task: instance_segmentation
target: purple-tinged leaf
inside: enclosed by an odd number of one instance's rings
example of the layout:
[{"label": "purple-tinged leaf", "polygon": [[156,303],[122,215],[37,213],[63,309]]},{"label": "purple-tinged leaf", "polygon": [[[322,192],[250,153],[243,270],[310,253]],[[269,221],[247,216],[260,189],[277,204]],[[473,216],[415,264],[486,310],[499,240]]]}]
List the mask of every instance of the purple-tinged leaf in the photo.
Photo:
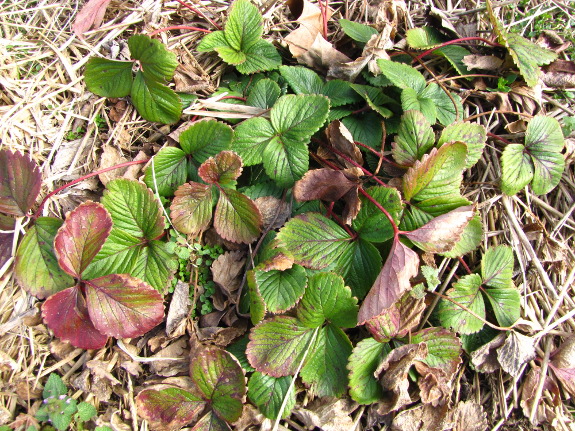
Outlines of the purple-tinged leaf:
[{"label": "purple-tinged leaf", "polygon": [[416,253],[404,245],[398,240],[394,241],[387,259],[374,284],[361,306],[359,311],[358,320],[359,324],[363,324],[367,321],[383,313],[385,309],[390,307],[406,292],[411,289],[410,279],[418,274],[419,258]]},{"label": "purple-tinged leaf", "polygon": [[212,186],[210,186],[194,182],[190,182],[182,185],[176,190],[174,198],[170,207],[172,222],[178,231],[185,234],[196,235],[207,228],[210,223],[212,215]]},{"label": "purple-tinged leaf", "polygon": [[475,207],[471,205],[460,207],[447,213],[434,218],[423,226],[404,235],[412,241],[421,249],[430,253],[442,253],[450,251],[461,238],[465,228],[468,224],[475,214]]},{"label": "purple-tinged leaf", "polygon": [[366,327],[378,342],[386,342],[393,338],[401,338],[405,336],[415,328],[419,323],[425,308],[425,302],[423,298],[421,299],[414,298],[410,293],[405,293],[401,299],[388,308],[381,314],[366,322]]},{"label": "purple-tinged leaf", "polygon": [[158,325],[163,320],[164,312],[163,300],[161,294],[148,284],[127,274],[113,274],[91,280],[86,283],[86,292],[87,306],[90,317],[95,327],[103,333],[116,338],[131,338],[142,335]]},{"label": "purple-tinged leaf", "polygon": [[59,292],[49,297],[42,306],[42,315],[48,326],[54,333],[58,337],[63,341],[69,342],[76,347],[84,349],[98,349],[105,346],[108,336],[97,330],[92,323],[86,307],[86,301],[78,286],[74,286]]},{"label": "purple-tinged leaf", "polygon": [[261,323],[252,329],[246,352],[249,362],[256,370],[275,377],[280,377],[294,374],[303,357],[305,351],[313,337],[314,329],[303,326],[296,318],[285,316],[278,316]]},{"label": "purple-tinged leaf", "polygon": [[212,411],[209,411],[206,415],[201,418],[191,430],[192,431],[230,431],[230,427]]},{"label": "purple-tinged leaf", "polygon": [[209,158],[199,167],[198,172],[199,176],[208,184],[235,185],[235,180],[241,175],[242,169],[242,158],[233,151],[222,151],[214,157]]},{"label": "purple-tinged leaf", "polygon": [[198,388],[198,392],[206,402],[210,402],[213,410],[218,416],[229,422],[234,422],[241,416],[246,389],[244,371],[235,358],[228,352],[217,347],[211,346],[204,348],[193,357],[190,367],[190,376]]},{"label": "purple-tinged leaf", "polygon": [[153,389],[147,389],[139,393],[136,399],[136,405],[140,416],[150,422],[151,428],[166,431],[177,430],[194,421],[204,408],[206,403],[201,398],[194,394],[179,388],[172,387],[159,390]]},{"label": "purple-tinged leaf", "polygon": [[0,212],[18,217],[25,216],[34,204],[40,190],[42,178],[41,173],[37,165],[28,157],[18,152],[13,152],[3,149],[0,153]]},{"label": "purple-tinged leaf", "polygon": [[112,220],[108,212],[103,205],[93,202],[87,201],[68,214],[64,223],[60,228],[54,239],[55,252],[62,269],[75,278],[81,278],[83,272],[88,265],[102,247],[112,228]]},{"label": "purple-tinged leaf", "polygon": [[23,238],[16,252],[14,272],[19,285],[32,295],[40,299],[44,299],[55,293],[73,285],[75,280],[60,268],[53,247],[55,237],[63,222],[59,219],[47,217],[39,217]]},{"label": "purple-tinged leaf", "polygon": [[296,182],[293,190],[294,196],[298,201],[322,200],[331,202],[338,201],[352,189],[359,187],[359,182],[348,179],[344,172],[326,168],[309,170],[302,178]]},{"label": "purple-tinged leaf", "polygon": [[251,199],[237,191],[229,188],[220,188],[220,197],[215,209],[214,222],[214,226],[219,235],[226,240],[238,243],[244,243],[248,244],[253,242],[260,236],[262,227],[262,220],[261,215],[256,205]]},{"label": "purple-tinged leaf", "polygon": [[14,235],[15,219],[11,218],[11,217],[0,214],[0,235],[0,268],[5,265],[12,255],[12,251]]}]

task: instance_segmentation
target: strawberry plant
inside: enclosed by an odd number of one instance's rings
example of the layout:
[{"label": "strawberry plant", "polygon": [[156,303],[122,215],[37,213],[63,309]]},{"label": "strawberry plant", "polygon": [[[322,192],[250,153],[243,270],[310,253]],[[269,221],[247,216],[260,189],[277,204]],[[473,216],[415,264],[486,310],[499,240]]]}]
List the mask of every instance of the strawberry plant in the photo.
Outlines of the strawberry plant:
[{"label": "strawberry plant", "polygon": [[[181,116],[182,106],[179,96],[171,89],[166,84],[173,76],[178,63],[175,55],[167,50],[160,42],[145,35],[132,35],[127,42],[133,61],[119,61],[96,57],[91,58],[86,65],[85,80],[88,90],[100,96],[111,98],[118,98],[130,96],[132,102],[142,117],[149,121],[171,124],[177,122]],[[134,76],[132,72],[136,64],[138,68]]]}]

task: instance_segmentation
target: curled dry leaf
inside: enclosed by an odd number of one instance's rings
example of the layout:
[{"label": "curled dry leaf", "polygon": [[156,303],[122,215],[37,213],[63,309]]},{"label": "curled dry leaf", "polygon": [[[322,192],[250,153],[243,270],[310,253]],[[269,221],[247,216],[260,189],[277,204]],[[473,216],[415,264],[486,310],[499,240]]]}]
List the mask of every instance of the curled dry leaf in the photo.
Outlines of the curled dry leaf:
[{"label": "curled dry leaf", "polygon": [[460,240],[464,230],[475,214],[475,208],[472,204],[458,208],[447,213],[434,218],[423,226],[404,235],[418,246],[418,247],[427,252],[436,253],[442,253],[450,251],[456,243]]},{"label": "curled dry leaf", "polygon": [[339,200],[353,188],[357,188],[359,184],[347,178],[342,171],[338,171],[327,168],[322,168],[308,171],[301,180],[297,181],[294,187],[294,197],[299,201],[323,200],[330,202],[334,202]]},{"label": "curled dry leaf", "polygon": [[246,259],[245,253],[240,251],[233,251],[229,252],[226,252],[218,257],[211,265],[211,270],[214,282],[217,284],[228,297],[232,296],[237,290],[241,284],[242,274],[245,265]]},{"label": "curled dry leaf", "polygon": [[262,225],[264,230],[269,229],[279,229],[291,215],[291,209],[289,203],[273,196],[263,196],[256,199],[254,202],[262,217]]},{"label": "curled dry leaf", "polygon": [[383,342],[393,338],[401,338],[407,335],[411,331],[416,328],[419,323],[425,308],[425,302],[423,298],[419,299],[415,298],[408,292],[398,301],[381,314],[366,322],[366,327],[376,340]]},{"label": "curled dry leaf", "polygon": [[356,163],[356,165],[335,154],[336,159],[344,166],[347,168],[356,168],[357,165],[363,165],[363,157],[358,147],[355,143],[354,139],[351,133],[343,123],[337,120],[329,124],[326,130],[326,136],[328,140],[328,150],[335,150],[343,154]]},{"label": "curled dry leaf", "polygon": [[470,399],[469,401],[459,402],[454,410],[450,412],[453,425],[453,431],[484,431],[488,425],[486,413],[481,405]]},{"label": "curled dry leaf", "polygon": [[358,405],[354,402],[348,399],[333,399],[322,398],[317,399],[305,408],[301,407],[294,410],[294,415],[300,419],[308,429],[312,429],[316,427],[324,431],[348,431],[353,429],[353,419],[351,415]]},{"label": "curled dry leaf", "polygon": [[[533,367],[529,372],[526,377],[522,387],[521,399],[520,404],[526,417],[530,417],[532,411],[534,406],[535,397],[541,376],[541,369],[538,367]],[[551,423],[555,419],[556,415],[551,406],[550,406],[545,402],[540,400],[536,408],[536,412],[533,418],[533,424],[536,425],[543,422]],[[560,396],[559,389],[554,381],[547,377],[543,385],[543,390],[548,391],[558,399]]]},{"label": "curled dry leaf", "polygon": [[531,360],[536,356],[533,338],[526,336],[512,330],[508,335],[506,340],[502,346],[497,351],[497,357],[502,369],[515,378],[519,378],[521,366],[525,363]]},{"label": "curled dry leaf", "polygon": [[398,240],[394,240],[388,257],[374,284],[365,299],[359,311],[358,320],[358,324],[363,324],[367,321],[381,314],[386,309],[392,306],[403,294],[411,289],[410,279],[418,274],[419,258],[417,254],[403,244]]},{"label": "curled dry leaf", "polygon": [[184,335],[186,327],[186,320],[190,310],[191,305],[190,296],[190,285],[179,280],[178,280],[171,300],[167,316],[166,327],[166,333],[169,338],[176,338],[182,335]]},{"label": "curled dry leaf", "polygon": [[447,419],[448,410],[447,405],[439,408],[426,404],[421,404],[411,409],[406,410],[398,414],[393,420],[392,427],[391,426],[392,431],[432,431],[449,429]]},{"label": "curled dry leaf", "polygon": [[503,60],[498,57],[491,55],[484,55],[486,56],[472,54],[463,57],[463,64],[467,66],[470,69],[478,69],[492,71],[498,70],[503,64]]}]

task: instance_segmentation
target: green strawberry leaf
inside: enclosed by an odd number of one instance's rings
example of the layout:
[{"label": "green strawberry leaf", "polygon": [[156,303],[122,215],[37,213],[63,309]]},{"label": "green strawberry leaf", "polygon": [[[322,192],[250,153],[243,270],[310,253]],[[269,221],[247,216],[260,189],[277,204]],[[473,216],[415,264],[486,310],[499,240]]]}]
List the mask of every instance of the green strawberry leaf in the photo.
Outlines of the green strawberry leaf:
[{"label": "green strawberry leaf", "polygon": [[[356,103],[360,100],[356,91],[353,90],[349,82],[337,79],[334,79],[326,82],[323,87],[322,94],[329,98],[331,108],[333,108],[348,104]],[[329,112],[331,116],[333,110]]]},{"label": "green strawberry leaf", "polygon": [[467,157],[466,169],[470,168],[475,165],[482,155],[487,139],[487,133],[484,126],[477,124],[472,124],[461,122],[449,124],[443,131],[437,143],[438,148],[446,143],[458,141],[466,144],[468,152]]},{"label": "green strawberry leaf", "polygon": [[489,248],[482,257],[481,266],[481,274],[484,284],[489,287],[499,289],[504,289],[512,287],[512,280],[514,261],[513,252],[510,247],[501,245],[493,248]]},{"label": "green strawberry leaf", "polygon": [[[369,200],[365,196],[361,196],[361,208],[357,216],[352,223],[353,228],[363,240],[378,243],[387,241],[393,237],[393,228],[387,217]],[[365,191],[377,202],[390,213],[395,222],[398,223],[401,218],[403,210],[403,206],[399,192],[395,189],[381,186],[372,186]]]},{"label": "green strawberry leaf", "polygon": [[534,193],[539,195],[548,193],[557,186],[561,178],[565,165],[564,157],[561,153],[564,146],[564,139],[559,122],[555,118],[538,115],[533,118],[528,124],[525,137],[525,147],[531,156],[534,167],[534,172],[532,186]]},{"label": "green strawberry leaf", "polygon": [[[456,45],[448,45],[437,49],[433,51],[434,53],[442,56],[448,60],[460,76],[461,75],[468,75],[472,73],[463,62],[463,58],[471,54],[466,48]],[[469,81],[473,77],[466,77]]]},{"label": "green strawberry leaf", "polygon": [[213,410],[209,410],[194,426],[192,429],[194,431],[229,431],[230,429],[229,425],[216,414]]},{"label": "green strawberry leaf", "polygon": [[255,372],[249,379],[248,388],[248,397],[257,407],[264,416],[270,419],[274,420],[278,417],[283,401],[287,396],[287,401],[284,409],[281,413],[282,419],[290,416],[292,410],[296,403],[295,388],[291,386],[292,376],[286,376],[277,378],[263,374],[259,372]]},{"label": "green strawberry leaf", "polygon": [[[474,312],[478,317],[485,318],[485,305],[479,289],[482,283],[481,277],[476,274],[471,274],[460,278],[458,282],[454,283],[453,287],[447,291],[447,295],[450,299]],[[470,334],[475,333],[482,329],[484,322],[468,312],[455,303],[445,299],[441,299],[438,310],[439,318],[442,325],[447,328],[452,328],[462,334]]]},{"label": "green strawberry leaf", "polygon": [[249,292],[249,306],[250,316],[251,322],[255,325],[261,322],[264,318],[266,314],[266,304],[258,288],[255,277],[255,270],[251,270],[247,272],[246,281],[248,286]]},{"label": "green strawberry leaf", "polygon": [[508,288],[486,288],[484,292],[492,307],[497,321],[501,326],[506,327],[512,326],[520,317],[521,305],[521,296],[518,290],[514,287]]},{"label": "green strawberry leaf", "polygon": [[366,338],[357,343],[352,352],[347,367],[349,370],[349,380],[350,394],[353,400],[364,405],[371,404],[376,402],[383,398],[383,389],[374,375],[379,365],[391,350],[389,344],[385,343],[381,343],[372,338]]},{"label": "green strawberry leaf", "polygon": [[408,65],[396,62],[390,60],[378,59],[377,63],[383,74],[385,76],[396,86],[402,89],[408,88],[413,90],[417,93],[421,93],[426,87],[426,81],[423,75],[414,68]]},{"label": "green strawberry leaf", "polygon": [[381,269],[382,264],[382,260],[380,252],[372,243],[361,238],[352,242],[350,247],[346,248],[338,260],[336,266],[335,271],[342,275],[346,283],[351,289],[352,295],[360,299],[363,299],[375,281]]},{"label": "green strawberry leaf", "polygon": [[159,424],[166,429],[179,429],[194,421],[204,408],[206,403],[202,398],[183,389],[171,387],[162,390],[146,389],[139,393],[136,398],[136,405],[140,416],[151,424]]},{"label": "green strawberry leaf", "polygon": [[170,206],[172,222],[178,231],[185,234],[196,235],[202,231],[206,230],[210,223],[212,218],[213,203],[212,198],[212,187],[207,185],[194,182],[190,182],[179,187],[176,191],[175,196]]},{"label": "green strawberry leaf", "polygon": [[501,181],[501,188],[504,193],[508,195],[513,195],[517,193],[533,180],[534,172],[534,165],[531,158],[522,144],[508,144],[505,148],[501,156],[501,168],[502,172]]},{"label": "green strawberry leaf", "polygon": [[42,182],[42,175],[38,166],[28,157],[19,152],[12,152],[3,148],[0,152],[0,212],[6,214],[18,217],[25,216],[34,204],[39,193]]},{"label": "green strawberry leaf", "polygon": [[339,23],[344,33],[352,39],[365,45],[370,40],[373,35],[378,34],[378,31],[374,28],[370,26],[352,21],[345,19],[340,19]]},{"label": "green strawberry leaf", "polygon": [[258,371],[276,377],[288,376],[295,373],[307,349],[311,348],[310,344],[317,330],[305,326],[294,317],[278,316],[264,321],[251,330],[250,337],[246,352],[250,365]]},{"label": "green strawberry leaf", "polygon": [[159,83],[164,83],[172,79],[178,64],[176,55],[168,50],[160,41],[143,34],[132,35],[128,40],[128,44],[132,58],[139,61],[143,75],[147,79],[155,81]]},{"label": "green strawberry leaf", "polygon": [[278,68],[281,64],[281,58],[275,47],[269,42],[265,40],[259,40],[259,41],[246,50],[245,53],[246,57],[245,62],[236,65],[236,69],[241,73],[246,74],[252,74],[258,72],[273,70]]},{"label": "green strawberry leaf", "polygon": [[422,96],[422,94],[417,92],[411,88],[404,88],[401,93],[401,106],[404,111],[408,111],[412,110],[421,112],[426,119],[431,124],[435,124],[437,120],[437,108],[434,102],[430,98]]},{"label": "green strawberry leaf", "polygon": [[132,102],[141,116],[148,121],[170,124],[176,123],[180,118],[182,110],[182,106],[179,96],[171,89],[148,76],[141,71],[137,71],[131,90],[131,96]]},{"label": "green strawberry leaf", "polygon": [[40,299],[44,299],[74,284],[73,278],[63,271],[58,264],[53,245],[55,236],[63,221],[59,219],[48,217],[39,217],[34,224],[25,234],[16,252],[14,272],[19,285],[32,295]]},{"label": "green strawberry leaf", "polygon": [[232,147],[242,158],[244,166],[251,166],[262,162],[262,155],[263,151],[270,141],[275,138],[275,130],[267,119],[260,117],[255,117],[247,120],[239,124],[235,130],[233,143]]},{"label": "green strawberry leaf", "polygon": [[134,338],[144,334],[159,324],[164,318],[164,309],[162,295],[150,285],[138,279],[127,274],[111,274],[85,282],[86,296],[86,302],[90,318],[96,329],[102,333],[117,338]]},{"label": "green strawberry leaf", "polygon": [[[458,112],[460,118],[463,111],[461,99],[457,94],[450,93],[453,99],[453,101],[439,85],[435,83],[430,83],[420,95],[421,98],[430,100],[436,108],[436,112],[438,122],[443,125],[448,125],[456,121],[457,117]],[[457,113],[455,107],[457,105]]]},{"label": "green strawberry leaf", "polygon": [[262,227],[262,220],[260,212],[254,202],[246,196],[230,188],[219,188],[220,194],[214,215],[214,226],[219,235],[223,238],[229,241],[248,244],[253,242],[260,236]]},{"label": "green strawberry leaf", "polygon": [[415,28],[407,30],[406,34],[406,38],[407,42],[411,48],[415,49],[426,50],[437,46],[442,44],[444,40],[439,31],[431,27],[425,26],[423,27]]},{"label": "green strawberry leaf", "polygon": [[370,86],[357,84],[350,84],[350,87],[367,102],[368,106],[378,113],[384,118],[390,118],[393,114],[393,112],[387,108],[382,105],[387,104],[392,104],[392,100],[383,93],[382,89]]},{"label": "green strawberry leaf", "polygon": [[246,100],[246,104],[252,106],[259,107],[263,109],[271,109],[281,94],[281,90],[278,84],[270,79],[261,79],[252,87]]},{"label": "green strawberry leaf", "polygon": [[449,375],[454,374],[461,361],[461,356],[462,351],[461,342],[455,334],[447,329],[436,327],[430,327],[422,330],[416,333],[411,335],[411,344],[426,343],[428,352],[426,357],[420,360],[431,367],[443,369]]},{"label": "green strawberry leaf", "polygon": [[344,285],[343,279],[338,275],[332,272],[326,272],[322,273],[317,273],[308,278],[308,285],[298,307],[297,312],[298,319],[306,326],[313,328],[317,327],[323,324],[326,320],[337,326],[350,328],[357,326],[357,299],[352,296],[350,288]]},{"label": "green strawberry leaf", "polygon": [[325,268],[337,260],[350,246],[351,239],[348,233],[333,221],[318,213],[305,213],[290,219],[279,231],[277,238],[288,251],[293,255],[295,263],[311,269],[321,269]]},{"label": "green strawberry leaf", "polygon": [[132,70],[134,63],[131,61],[116,61],[108,59],[96,57],[92,57],[87,61],[84,76],[87,90],[99,96],[110,98],[119,98],[128,96],[131,90],[133,79]]},{"label": "green strawberry leaf", "polygon": [[318,74],[311,69],[300,66],[282,66],[278,69],[282,75],[296,94],[323,94],[324,83]]},{"label": "green strawberry leaf", "polygon": [[228,125],[212,119],[205,119],[194,123],[180,135],[179,140],[181,148],[186,154],[191,155],[196,162],[203,163],[210,157],[212,157],[223,151],[230,149],[233,135],[233,129]]},{"label": "green strawberry leaf", "polygon": [[174,254],[169,248],[167,243],[157,240],[151,240],[144,244],[140,247],[139,254],[130,273],[134,276],[148,283],[159,291],[162,291],[167,285],[178,266],[177,262],[174,258]]},{"label": "green strawberry leaf", "polygon": [[352,351],[352,346],[346,334],[336,326],[332,324],[328,325],[320,329],[317,338],[301,371],[302,381],[309,386],[309,391],[313,394],[319,396],[339,397],[343,395],[347,388],[348,380],[346,367],[348,359]]},{"label": "green strawberry leaf", "polygon": [[154,156],[152,164],[146,168],[145,173],[144,181],[147,186],[153,190],[156,190],[159,195],[166,197],[172,196],[175,190],[186,181],[188,174],[188,162],[185,153],[180,149],[172,147],[165,147]]},{"label": "green strawberry leaf", "polygon": [[407,172],[403,178],[403,190],[405,199],[413,206],[432,216],[441,215],[468,202],[460,196],[460,187],[462,179],[462,173],[466,163],[467,150],[465,145],[459,142],[445,144],[438,149],[434,148],[412,167]]},{"label": "green strawberry leaf", "polygon": [[406,112],[402,115],[397,136],[392,144],[392,154],[396,162],[402,165],[411,166],[425,154],[434,144],[435,136],[432,127],[421,112],[411,110]]},{"label": "green strawberry leaf", "polygon": [[263,271],[256,268],[255,273],[255,279],[259,293],[263,299],[267,310],[276,314],[286,311],[296,305],[303,295],[307,285],[307,278],[305,270],[302,266],[294,265],[290,268],[282,271],[277,270]]},{"label": "green strawberry leaf", "polygon": [[81,204],[74,210],[68,214],[63,224],[54,238],[54,248],[60,267],[71,276],[79,279],[86,268],[102,247],[112,228],[112,220],[107,210],[99,203],[88,201]]},{"label": "green strawberry leaf", "polygon": [[516,33],[511,33],[505,29],[502,22],[496,17],[492,8],[491,1],[487,0],[486,4],[489,17],[500,42],[507,48],[514,62],[518,67],[520,72],[528,86],[533,87],[537,84],[541,71],[539,66],[547,65],[557,58],[557,54],[555,52],[545,49]]},{"label": "green strawberry leaf", "polygon": [[259,41],[262,35],[263,30],[262,25],[262,18],[256,6],[247,0],[238,0],[233,3],[228,20],[225,27],[224,34],[227,42],[229,46],[237,51],[245,50]]},{"label": "green strawberry leaf", "polygon": [[241,415],[243,408],[242,402],[246,393],[245,376],[242,368],[231,354],[215,346],[204,347],[193,357],[190,367],[190,376],[197,387],[198,393],[206,402],[210,402],[213,410],[219,417],[231,423],[236,421]]}]

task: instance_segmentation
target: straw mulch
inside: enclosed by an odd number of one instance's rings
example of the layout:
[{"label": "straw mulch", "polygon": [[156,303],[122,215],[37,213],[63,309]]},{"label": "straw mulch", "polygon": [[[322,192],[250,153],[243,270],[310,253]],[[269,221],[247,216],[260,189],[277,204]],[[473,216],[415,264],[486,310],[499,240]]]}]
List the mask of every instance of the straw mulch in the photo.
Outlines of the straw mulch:
[{"label": "straw mulch", "polygon": [[[82,75],[85,63],[93,54],[116,55],[126,49],[126,38],[135,33],[148,33],[163,27],[180,24],[208,27],[206,22],[175,1],[144,0],[140,1],[112,0],[100,28],[87,32],[83,41],[73,34],[71,26],[83,2],[75,0],[49,1],[10,0],[0,4],[0,138],[3,147],[29,153],[40,166],[44,177],[42,195],[105,164],[101,154],[115,154],[116,162],[133,159],[141,152],[150,157],[165,141],[165,136],[178,126],[163,126],[143,121],[131,106],[106,100],[85,91]],[[570,159],[560,185],[549,195],[538,197],[528,192],[515,197],[503,197],[497,185],[500,174],[498,155],[502,148],[491,140],[474,174],[465,178],[465,197],[479,202],[485,228],[484,247],[507,243],[513,247],[517,262],[515,280],[522,293],[522,316],[525,321],[524,331],[537,340],[537,353],[546,368],[552,350],[575,331],[575,301],[573,289],[575,274],[573,239],[575,228],[575,175]],[[0,424],[25,425],[41,401],[41,390],[49,374],[57,371],[72,390],[74,398],[94,403],[99,411],[98,424],[110,424],[115,429],[147,429],[135,412],[134,395],[145,381],[156,378],[145,361],[127,356],[118,346],[88,352],[73,348],[53,338],[41,321],[38,301],[16,286],[9,268],[1,275],[0,288]],[[488,413],[489,429],[572,429],[574,405],[564,395],[562,402],[554,403],[551,394],[539,387],[535,396],[555,419],[553,425],[532,426],[519,406],[523,379],[533,362],[524,368],[516,381],[504,373],[487,375],[475,373],[468,366],[459,377],[466,376],[457,387],[482,405]],[[218,85],[225,67],[214,56],[194,52],[202,33],[190,31],[166,31],[158,36],[177,56],[193,80],[199,97],[208,96]],[[61,216],[85,199],[97,199],[102,190],[102,184],[94,178],[67,189],[53,198],[44,209],[45,215]],[[271,0],[262,5],[268,37],[280,41],[294,26],[283,2]],[[480,114],[479,121],[491,132],[505,136],[508,117],[495,113],[485,114],[494,106],[471,96],[465,106],[465,117]],[[434,6],[481,28],[487,28],[480,1],[447,2],[436,0]],[[330,6],[339,11],[334,16],[365,21],[364,1],[333,1]],[[546,92],[543,112],[558,119],[574,115],[572,106]],[[228,1],[213,0],[201,2],[202,10],[221,23],[229,7]],[[407,2],[410,13],[410,25],[423,25],[423,2]],[[532,7],[558,12],[556,3],[533,1]],[[283,424],[290,430],[305,429],[293,419]],[[466,257],[472,269],[478,264],[478,255]],[[533,25],[533,20],[523,20],[523,24],[528,31]],[[354,419],[368,411],[363,409],[354,413]],[[518,22],[524,17],[515,14],[510,19]],[[359,419],[356,430],[365,429]]]}]

